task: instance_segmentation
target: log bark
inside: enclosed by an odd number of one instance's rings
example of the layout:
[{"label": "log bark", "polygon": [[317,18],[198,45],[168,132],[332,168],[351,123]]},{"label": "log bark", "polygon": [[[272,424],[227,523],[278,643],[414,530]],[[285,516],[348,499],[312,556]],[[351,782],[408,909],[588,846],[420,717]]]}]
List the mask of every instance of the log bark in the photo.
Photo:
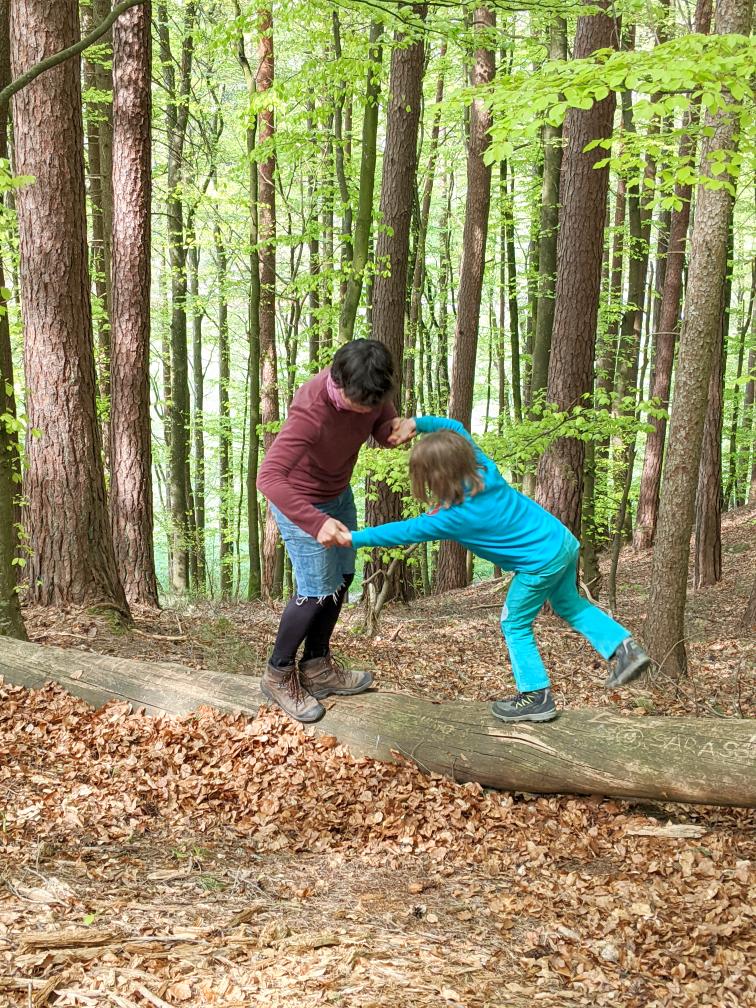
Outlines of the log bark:
[{"label": "log bark", "polygon": [[[753,719],[651,717],[631,718],[599,710],[568,710],[550,725],[505,725],[493,719],[484,703],[440,704],[402,694],[376,691],[353,697],[326,701],[326,718],[308,729],[309,733],[336,737],[353,755],[391,762],[410,760],[426,772],[446,775],[460,782],[476,781],[486,787],[541,793],[594,794],[756,808],[756,727]],[[0,661],[0,677],[7,683],[35,689],[52,680],[95,706],[123,699],[152,714],[184,714],[202,705],[255,716],[262,702],[256,679],[162,663],[147,663],[9,640],[4,641]]]}]

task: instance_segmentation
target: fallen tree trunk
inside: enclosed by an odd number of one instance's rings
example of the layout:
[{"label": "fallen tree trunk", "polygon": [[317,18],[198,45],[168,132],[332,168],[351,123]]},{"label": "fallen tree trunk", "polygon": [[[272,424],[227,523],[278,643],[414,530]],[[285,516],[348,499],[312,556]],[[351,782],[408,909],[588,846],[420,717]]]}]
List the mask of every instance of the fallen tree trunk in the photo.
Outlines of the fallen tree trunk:
[{"label": "fallen tree trunk", "polygon": [[[484,703],[434,703],[402,694],[376,691],[356,697],[328,700],[326,718],[307,730],[313,734],[335,736],[352,754],[385,761],[410,760],[427,772],[443,774],[461,782],[475,781],[489,787],[530,792],[592,794],[756,808],[756,722],[752,719],[629,717],[596,710],[566,710],[556,721],[543,725],[505,725],[494,720]],[[153,714],[184,714],[202,705],[255,715],[263,702],[256,679],[164,663],[148,663],[3,639],[0,645],[0,674],[6,682],[37,689],[52,680],[97,707],[111,700],[124,700]]]}]

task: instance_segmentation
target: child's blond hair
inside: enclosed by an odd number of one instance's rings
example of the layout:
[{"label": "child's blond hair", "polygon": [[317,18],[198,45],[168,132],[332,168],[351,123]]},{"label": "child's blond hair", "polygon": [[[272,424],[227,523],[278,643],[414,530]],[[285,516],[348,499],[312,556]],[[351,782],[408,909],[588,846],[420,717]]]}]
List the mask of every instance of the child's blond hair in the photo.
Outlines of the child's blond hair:
[{"label": "child's blond hair", "polygon": [[423,436],[412,449],[409,463],[412,493],[416,498],[425,503],[446,506],[462,503],[467,495],[473,495],[483,489],[483,482],[472,444],[456,432],[444,429]]}]

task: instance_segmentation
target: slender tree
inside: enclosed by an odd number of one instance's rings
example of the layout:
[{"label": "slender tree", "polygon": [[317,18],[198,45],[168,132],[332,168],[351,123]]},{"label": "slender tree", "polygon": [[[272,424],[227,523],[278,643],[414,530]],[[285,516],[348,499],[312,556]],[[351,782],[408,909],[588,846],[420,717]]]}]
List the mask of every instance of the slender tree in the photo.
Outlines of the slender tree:
[{"label": "slender tree", "polygon": [[[688,184],[677,184],[675,193],[679,201],[679,208],[672,211],[670,220],[668,246],[655,341],[654,364],[651,394],[664,408],[668,406],[679,324],[687,237],[689,227],[692,186]],[[650,548],[655,535],[667,419],[663,417],[649,417],[648,421],[654,430],[647,434],[633,541],[634,549],[639,550]],[[694,156],[695,142],[688,130],[694,119],[697,110],[695,104],[686,116],[684,129],[679,148],[679,159],[684,160]],[[709,33],[712,14],[712,0],[697,0],[695,16],[695,32],[703,34]]]},{"label": "slender tree", "polygon": [[[99,604],[129,616],[126,599],[117,572],[106,502],[100,433],[97,421],[89,275],[87,262],[80,73],[79,59],[69,59],[39,77],[15,95],[13,103],[16,171],[36,180],[18,192],[17,205],[21,257],[20,270],[24,323],[24,357],[29,428],[25,490],[30,538],[29,595],[41,604]],[[72,0],[61,0],[52,6],[42,0],[27,0],[11,9],[11,62],[16,78],[41,58],[73,44],[79,36],[78,5]]]},{"label": "slender tree", "polygon": [[172,537],[171,562],[171,587],[178,593],[188,591],[190,580],[190,481],[189,451],[190,407],[188,371],[187,318],[187,245],[183,196],[183,183],[186,170],[185,152],[189,115],[189,98],[194,58],[194,37],[197,9],[195,0],[189,0],[184,10],[183,30],[177,76],[176,61],[171,45],[166,0],[157,2],[157,22],[163,85],[167,96],[166,119],[168,149],[166,214],[170,263],[171,313],[170,344],[170,490]]},{"label": "slender tree", "polygon": [[[467,164],[467,193],[460,277],[449,412],[451,417],[470,427],[479,329],[479,322],[490,204],[491,180],[491,166],[485,162],[485,154],[490,142],[491,111],[485,94],[478,93],[473,99],[470,109]],[[475,51],[471,77],[472,86],[484,89],[494,78],[495,60],[491,37],[496,18],[492,9],[481,6],[473,14],[473,31],[481,40]],[[442,591],[466,585],[468,578],[465,550],[458,543],[445,542],[439,550],[437,577],[437,588]]]},{"label": "slender tree", "polygon": [[[248,430],[249,450],[246,480],[248,549],[249,553],[249,566],[247,596],[252,600],[260,597],[262,590],[262,571],[260,541],[260,511],[256,484],[259,460],[261,405],[260,396],[260,281],[258,243],[258,175],[255,154],[257,127],[257,116],[249,114],[245,134],[248,169],[249,217],[249,283],[247,324],[249,347],[248,370]],[[247,54],[240,3],[235,2],[234,7],[237,20],[237,57],[245,80],[250,106],[256,91],[256,77]]]},{"label": "slender tree", "polygon": [[[728,230],[733,198],[728,188],[711,189],[704,184],[698,185],[686,296],[686,313],[682,328],[678,367],[660,504],[645,636],[651,655],[659,662],[665,661],[667,674],[683,674],[687,669],[684,622],[689,550],[708,389],[715,343],[721,334],[721,306],[726,277]],[[701,175],[706,176],[711,169],[712,151],[733,152],[737,147],[737,105],[725,91],[725,108],[706,114],[706,133],[702,141]],[[752,0],[721,0],[716,12],[716,34],[751,34]]]},{"label": "slender tree", "polygon": [[[587,110],[569,108],[564,125],[566,140],[560,179],[560,212],[557,257],[556,299],[548,382],[548,399],[563,409],[569,409],[592,391],[596,325],[601,274],[601,260],[609,169],[594,167],[603,154],[600,150],[585,151],[588,142],[610,137],[615,103],[612,92]],[[584,454],[584,442],[573,438],[559,438],[542,457],[538,473],[538,499],[575,533],[579,535]],[[614,47],[616,40],[616,25],[606,13],[579,17],[574,52],[576,59],[585,58],[598,49]]]},{"label": "slender tree", "polygon": [[228,254],[220,224],[216,224],[214,234],[217,268],[218,298],[219,397],[219,459],[220,479],[219,534],[220,582],[221,598],[228,599],[232,595],[234,550],[233,533],[233,482],[232,459],[232,427],[230,401],[231,362],[228,317]]},{"label": "slender tree", "polygon": [[[554,314],[554,298],[557,257],[557,235],[559,200],[559,183],[562,158],[561,127],[545,124],[542,130],[543,170],[540,209],[539,244],[538,297],[531,370],[530,401],[535,401],[540,393],[546,393]],[[567,61],[566,20],[558,16],[550,26],[548,55],[550,60]]]},{"label": "slender tree", "polygon": [[[275,127],[273,102],[269,100],[258,114],[257,142],[262,151],[257,162],[258,237],[260,286],[259,303],[259,327],[261,382],[261,420],[264,425],[276,423],[280,420],[275,332],[276,231],[276,157],[274,145]],[[277,528],[271,512],[267,512],[266,519],[262,560],[263,589],[267,596],[278,597],[282,592],[283,554]],[[274,52],[272,6],[264,5],[258,9],[258,26],[260,33],[256,87],[258,95],[270,91],[274,82]],[[274,439],[274,434],[267,430],[263,438],[266,451]]]},{"label": "slender tree", "polygon": [[[16,431],[16,410],[13,367],[4,264],[0,257],[0,419],[0,511],[0,635],[25,639],[25,631],[19,603],[14,562],[18,546],[16,504],[20,476],[19,449]],[[0,7],[0,88],[6,87],[10,81],[10,43],[9,2],[1,2]],[[7,141],[8,107],[7,102],[0,102],[0,158],[8,159]]]},{"label": "slender tree", "polygon": [[356,317],[369,256],[373,211],[380,85],[380,66],[382,58],[382,48],[379,43],[384,29],[380,23],[372,23],[370,30],[370,56],[367,72],[363,121],[358,201],[349,274],[341,307],[339,323],[339,340],[345,343],[353,338]]}]

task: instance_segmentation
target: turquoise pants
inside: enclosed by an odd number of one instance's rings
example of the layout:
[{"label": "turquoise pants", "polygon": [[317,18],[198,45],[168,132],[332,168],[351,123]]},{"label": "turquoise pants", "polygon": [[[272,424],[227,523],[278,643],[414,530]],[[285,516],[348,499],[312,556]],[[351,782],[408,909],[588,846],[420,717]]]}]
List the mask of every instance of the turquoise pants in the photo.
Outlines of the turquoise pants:
[{"label": "turquoise pants", "polygon": [[580,543],[567,531],[564,544],[554,559],[540,571],[534,573],[516,572],[511,582],[501,614],[501,625],[508,649],[516,685],[520,693],[545,688],[551,684],[536,644],[533,629],[535,618],[545,603],[549,602],[555,612],[573,628],[585,637],[603,658],[608,659],[622,641],[630,636],[630,632],[601,609],[589,602],[579,594],[577,587],[577,563]]}]

